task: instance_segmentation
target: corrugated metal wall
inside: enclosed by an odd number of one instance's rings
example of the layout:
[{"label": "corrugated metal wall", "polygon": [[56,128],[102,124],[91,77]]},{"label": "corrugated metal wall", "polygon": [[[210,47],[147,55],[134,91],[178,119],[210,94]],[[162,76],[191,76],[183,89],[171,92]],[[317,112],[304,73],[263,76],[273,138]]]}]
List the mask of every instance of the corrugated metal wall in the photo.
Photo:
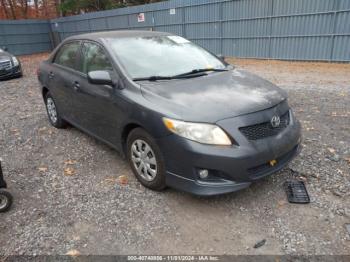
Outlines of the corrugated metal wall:
[{"label": "corrugated metal wall", "polygon": [[6,46],[11,53],[18,55],[35,53],[48,51],[52,48],[51,44],[50,35],[50,24],[48,20],[0,20],[0,47]]},{"label": "corrugated metal wall", "polygon": [[[141,6],[130,7],[51,20],[51,29],[57,39],[62,40],[69,36],[89,32],[109,30],[135,29],[165,31],[181,35],[207,48],[214,53],[237,57],[254,58],[264,58],[300,60],[350,61],[350,0],[172,0],[163,2]],[[142,12],[145,16],[145,22],[138,22],[138,16]]]}]

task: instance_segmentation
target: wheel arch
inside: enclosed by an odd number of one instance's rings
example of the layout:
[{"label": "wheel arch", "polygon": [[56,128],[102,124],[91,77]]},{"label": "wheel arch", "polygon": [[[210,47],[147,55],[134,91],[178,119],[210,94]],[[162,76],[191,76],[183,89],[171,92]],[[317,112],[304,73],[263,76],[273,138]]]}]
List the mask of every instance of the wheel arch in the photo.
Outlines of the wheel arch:
[{"label": "wheel arch", "polygon": [[131,123],[127,123],[129,124],[125,125],[121,134],[122,153],[123,153],[125,157],[127,154],[127,140],[128,136],[132,130],[137,129],[135,128],[140,128],[144,129],[144,127],[137,123],[133,122]]},{"label": "wheel arch", "polygon": [[42,89],[42,95],[44,99],[46,95],[49,91],[49,90],[46,86],[43,86]]}]

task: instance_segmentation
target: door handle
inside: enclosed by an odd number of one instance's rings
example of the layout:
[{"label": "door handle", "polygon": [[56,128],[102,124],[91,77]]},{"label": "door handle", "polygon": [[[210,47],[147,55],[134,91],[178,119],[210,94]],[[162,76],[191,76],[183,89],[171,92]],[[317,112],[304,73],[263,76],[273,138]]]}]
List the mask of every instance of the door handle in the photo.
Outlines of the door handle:
[{"label": "door handle", "polygon": [[55,73],[51,72],[49,74],[49,78],[52,79],[53,79],[55,75],[53,74]]},{"label": "door handle", "polygon": [[80,87],[80,85],[78,81],[74,81],[73,85],[73,89],[76,91],[79,91]]}]

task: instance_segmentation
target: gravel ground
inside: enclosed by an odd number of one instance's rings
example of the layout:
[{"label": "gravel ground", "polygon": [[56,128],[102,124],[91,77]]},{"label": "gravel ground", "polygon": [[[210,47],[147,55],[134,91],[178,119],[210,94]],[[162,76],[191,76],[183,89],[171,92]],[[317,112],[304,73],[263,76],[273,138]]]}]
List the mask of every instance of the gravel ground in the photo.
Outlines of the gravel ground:
[{"label": "gravel ground", "polygon": [[[137,182],[127,164],[115,151],[74,128],[56,130],[49,125],[40,93],[35,72],[39,62],[48,54],[21,57],[25,73],[24,78],[0,82],[0,156],[4,161],[4,174],[16,201],[9,213],[0,214],[0,256],[15,254],[64,254],[68,253],[95,254],[316,254],[350,254],[350,236],[346,229],[346,224],[350,223],[350,82],[350,64],[311,63],[245,60],[231,60],[234,64],[266,78],[287,90],[290,96],[289,100],[303,126],[304,146],[302,153],[281,172],[262,180],[245,190],[227,195],[208,198],[202,198],[169,189],[161,193],[153,192],[144,188]],[[282,186],[284,180],[296,176],[305,181],[311,197],[310,205],[294,205],[287,202]],[[256,250],[252,246],[266,238],[266,244]]]}]

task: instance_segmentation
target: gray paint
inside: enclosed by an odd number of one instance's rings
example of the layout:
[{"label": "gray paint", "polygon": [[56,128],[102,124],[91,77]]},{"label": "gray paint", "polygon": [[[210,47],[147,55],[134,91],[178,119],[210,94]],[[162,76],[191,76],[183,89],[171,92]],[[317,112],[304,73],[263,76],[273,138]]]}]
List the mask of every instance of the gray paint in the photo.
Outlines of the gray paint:
[{"label": "gray paint", "polygon": [[[158,166],[162,163],[164,177],[162,184],[199,195],[211,195],[232,192],[246,187],[257,180],[280,170],[300,151],[301,124],[293,115],[287,101],[287,93],[266,80],[247,72],[228,66],[226,71],[216,72],[179,79],[157,81],[133,80],[119,64],[115,57],[107,55],[114,68],[109,75],[115,82],[114,88],[103,84],[98,87],[80,72],[52,63],[55,53],[54,51],[50,58],[40,64],[38,77],[46,97],[51,96],[58,109],[58,121],[50,122],[57,127],[61,127],[64,120],[85,132],[116,149],[130,160],[130,147],[136,139],[141,138],[151,144],[158,157]],[[196,142],[174,134],[164,126],[163,117],[192,122],[215,124],[225,130],[233,145],[215,146]],[[70,41],[91,40],[101,43],[107,51],[111,51],[105,38],[141,37],[167,35],[169,33],[130,30],[122,31],[105,32],[76,36],[66,39],[61,45]],[[253,139],[241,132],[241,128],[249,129],[259,123],[263,123],[268,134],[259,131]],[[289,121],[273,131],[267,127],[276,116],[289,116]],[[195,170],[199,169],[210,169],[208,180],[199,179]],[[277,159],[278,163],[273,167],[265,168],[270,159]],[[136,125],[141,127],[148,133],[136,135],[141,129],[131,129]],[[143,183],[148,188],[159,189],[157,181],[157,188],[151,184]],[[78,54],[78,64],[81,58]]]},{"label": "gray paint", "polygon": [[[136,30],[149,30],[164,31],[184,36],[216,53],[237,57],[256,58],[265,58],[297,60],[350,61],[350,0],[171,0],[142,6],[138,6],[105,11],[55,19],[50,21],[52,31],[58,34],[61,40],[76,34],[98,31],[131,29]],[[40,49],[50,48],[46,32],[29,39],[27,34],[17,34],[14,40],[27,44],[13,45],[13,52],[33,53]],[[146,21],[141,23],[137,22],[137,14],[145,12]],[[0,46],[3,38],[4,22],[0,22]],[[27,32],[25,26],[30,26],[34,29],[40,29],[37,25],[26,24],[20,26]],[[40,38],[39,45],[26,43]],[[170,15],[170,8],[176,8],[176,15]],[[13,36],[5,35],[5,39],[14,42]]]}]

